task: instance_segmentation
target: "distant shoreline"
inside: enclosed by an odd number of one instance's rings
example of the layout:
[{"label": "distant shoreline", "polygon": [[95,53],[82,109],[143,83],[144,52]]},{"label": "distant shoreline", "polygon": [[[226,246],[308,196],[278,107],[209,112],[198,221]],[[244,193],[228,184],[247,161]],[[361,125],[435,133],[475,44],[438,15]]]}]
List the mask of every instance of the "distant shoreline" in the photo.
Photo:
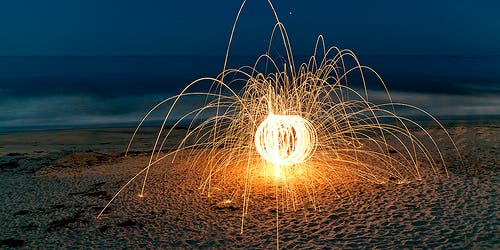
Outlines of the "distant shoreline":
[{"label": "distant shoreline", "polygon": [[[139,119],[137,122],[92,124],[73,125],[51,126],[35,126],[13,127],[0,127],[0,134],[5,134],[25,132],[40,132],[63,131],[81,130],[104,129],[135,129],[139,123]],[[454,125],[459,124],[480,123],[478,124],[490,123],[494,123],[500,120],[500,115],[479,115],[475,116],[448,116],[436,117],[439,122],[446,126],[448,124]],[[144,123],[142,127],[146,128],[150,127],[159,128],[163,121],[158,120],[156,121],[149,121]],[[428,117],[410,117],[409,118],[418,122],[425,123],[429,122],[433,123],[432,119]],[[187,126],[183,125],[175,127],[178,129],[187,129]],[[173,125],[167,124],[166,127],[169,128]]]}]

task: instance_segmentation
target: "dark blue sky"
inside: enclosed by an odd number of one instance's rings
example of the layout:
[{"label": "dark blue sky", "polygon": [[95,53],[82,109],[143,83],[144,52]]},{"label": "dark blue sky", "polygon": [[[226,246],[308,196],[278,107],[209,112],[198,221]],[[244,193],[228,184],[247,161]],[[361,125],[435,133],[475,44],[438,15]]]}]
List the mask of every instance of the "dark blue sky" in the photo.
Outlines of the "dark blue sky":
[{"label": "dark blue sky", "polygon": [[[146,0],[115,0],[5,0],[0,2],[0,55],[224,55],[230,30],[241,1],[233,0],[188,1]],[[433,0],[407,1],[351,1],[277,0],[273,2],[289,32],[296,54],[310,54],[318,34],[325,34],[328,44],[352,49],[359,54],[500,54],[500,1],[464,0],[447,1]],[[233,53],[251,55],[263,53],[266,47],[268,37],[273,25],[273,17],[265,0],[249,0],[240,21]]]}]

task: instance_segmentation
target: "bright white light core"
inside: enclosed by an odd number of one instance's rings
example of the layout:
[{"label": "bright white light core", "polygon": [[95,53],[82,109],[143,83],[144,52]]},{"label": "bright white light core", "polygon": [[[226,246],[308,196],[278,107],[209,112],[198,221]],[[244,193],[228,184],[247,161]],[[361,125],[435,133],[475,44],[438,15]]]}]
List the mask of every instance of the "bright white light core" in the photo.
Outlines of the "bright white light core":
[{"label": "bright white light core", "polygon": [[315,148],[316,138],[316,134],[314,128],[310,122],[297,115],[279,115],[271,114],[258,126],[255,136],[255,146],[260,155],[266,160],[277,166],[288,166],[300,163],[309,158]]}]

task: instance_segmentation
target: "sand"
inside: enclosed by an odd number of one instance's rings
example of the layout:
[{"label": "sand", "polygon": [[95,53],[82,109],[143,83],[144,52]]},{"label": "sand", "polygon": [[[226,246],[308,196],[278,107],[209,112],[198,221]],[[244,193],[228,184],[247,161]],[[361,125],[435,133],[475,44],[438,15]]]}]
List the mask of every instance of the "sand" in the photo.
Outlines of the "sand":
[{"label": "sand", "polygon": [[[114,129],[23,132],[0,134],[0,236],[0,247],[46,248],[220,248],[268,249],[276,247],[276,212],[273,202],[274,197],[258,197],[251,201],[249,214],[245,217],[244,234],[240,234],[242,208],[239,204],[225,204],[217,197],[208,198],[200,194],[198,187],[199,178],[195,175],[186,176],[182,162],[188,160],[181,157],[173,163],[166,161],[153,169],[146,187],[146,198],[139,198],[140,181],[133,182],[111,205],[99,219],[97,215],[123,184],[127,181],[147,163],[148,153],[143,152],[151,149],[154,129],[145,129],[134,149],[138,151],[126,157],[122,153],[127,145],[132,129]],[[321,193],[321,203],[318,208],[305,204],[296,210],[280,211],[279,228],[279,243],[281,248],[315,249],[322,248],[356,249],[361,248],[431,248],[450,249],[465,248],[500,249],[499,169],[500,121],[448,122],[447,126],[464,158],[465,170],[456,165],[456,156],[447,148],[445,158],[450,162],[449,177],[428,175],[423,180],[404,184],[370,184],[359,182],[346,186],[339,186],[338,191]]]}]

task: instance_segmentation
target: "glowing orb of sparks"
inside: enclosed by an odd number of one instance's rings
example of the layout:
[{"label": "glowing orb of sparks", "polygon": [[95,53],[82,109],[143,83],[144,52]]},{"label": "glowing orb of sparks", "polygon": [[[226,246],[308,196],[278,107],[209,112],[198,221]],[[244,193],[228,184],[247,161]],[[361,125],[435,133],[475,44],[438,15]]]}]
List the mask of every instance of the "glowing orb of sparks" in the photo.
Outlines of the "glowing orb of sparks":
[{"label": "glowing orb of sparks", "polygon": [[316,142],[316,133],[311,123],[298,115],[280,115],[270,114],[258,127],[255,134],[255,146],[260,155],[266,160],[277,166],[288,166],[300,163],[304,161],[310,157],[315,148]]}]

